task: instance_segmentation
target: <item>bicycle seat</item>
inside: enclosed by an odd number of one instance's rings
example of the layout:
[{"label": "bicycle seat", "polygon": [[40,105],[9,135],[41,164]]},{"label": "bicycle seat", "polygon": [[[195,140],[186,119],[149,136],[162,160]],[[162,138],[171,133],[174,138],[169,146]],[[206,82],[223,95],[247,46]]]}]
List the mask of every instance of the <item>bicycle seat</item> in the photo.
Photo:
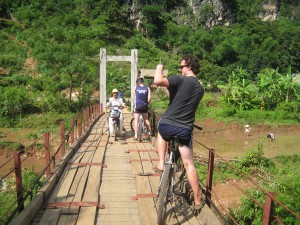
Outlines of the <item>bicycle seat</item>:
[{"label": "bicycle seat", "polygon": [[175,140],[175,143],[176,141],[179,145],[180,143],[178,136],[167,136],[165,137],[167,141]]}]

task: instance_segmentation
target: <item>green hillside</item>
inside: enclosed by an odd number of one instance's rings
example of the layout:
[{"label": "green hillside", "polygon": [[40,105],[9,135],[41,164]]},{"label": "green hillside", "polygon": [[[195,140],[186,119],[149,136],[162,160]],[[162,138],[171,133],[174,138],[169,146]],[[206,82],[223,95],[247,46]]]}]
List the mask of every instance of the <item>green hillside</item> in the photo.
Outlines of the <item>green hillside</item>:
[{"label": "green hillside", "polygon": [[[264,21],[259,15],[268,11],[264,8],[266,0],[246,1],[242,0],[220,1],[230,14],[226,15],[233,21],[228,25],[217,25],[209,28],[205,24],[214,17],[214,6],[205,3],[198,8],[199,15],[196,20],[187,0],[140,1],[70,0],[59,1],[23,0],[1,0],[0,5],[0,52],[0,124],[5,125],[27,114],[52,111],[59,112],[75,111],[93,101],[93,93],[99,89],[99,48],[106,48],[109,55],[130,55],[130,49],[139,49],[139,67],[153,69],[161,59],[171,74],[178,73],[176,65],[181,54],[193,54],[201,58],[201,71],[199,76],[207,90],[213,90],[227,83],[233,71],[241,68],[246,71],[249,82],[258,82],[260,72],[268,68],[274,69],[280,75],[299,73],[300,67],[300,44],[299,40],[300,28],[299,16],[296,12],[300,4],[298,0],[270,1],[266,2],[276,7],[277,19]],[[108,92],[114,87],[124,90],[125,96],[130,94],[130,65],[115,62],[108,65]],[[79,100],[75,102],[69,98],[72,91],[79,91]]]}]

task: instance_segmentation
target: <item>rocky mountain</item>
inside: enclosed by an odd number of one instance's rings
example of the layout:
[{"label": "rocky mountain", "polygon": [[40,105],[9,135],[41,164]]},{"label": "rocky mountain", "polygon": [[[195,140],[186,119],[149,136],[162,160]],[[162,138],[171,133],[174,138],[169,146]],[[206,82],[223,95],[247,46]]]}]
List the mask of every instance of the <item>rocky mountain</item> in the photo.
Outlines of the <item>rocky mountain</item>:
[{"label": "rocky mountain", "polygon": [[[170,12],[176,19],[177,24],[186,25],[192,27],[196,27],[200,25],[205,27],[209,29],[215,26],[221,25],[222,26],[228,26],[236,21],[236,13],[240,7],[237,1],[215,0],[189,0],[187,4],[183,2],[179,4],[175,7],[170,10]],[[272,3],[264,3],[263,2],[255,6],[256,13],[253,14],[254,17],[259,18],[264,21],[277,20],[279,17],[280,3],[276,2]],[[132,0],[127,2],[130,13],[130,19],[135,23],[136,27],[140,30],[140,24],[143,19],[142,9],[144,5],[145,7],[145,2],[149,4],[149,5],[156,1],[146,1]]]}]

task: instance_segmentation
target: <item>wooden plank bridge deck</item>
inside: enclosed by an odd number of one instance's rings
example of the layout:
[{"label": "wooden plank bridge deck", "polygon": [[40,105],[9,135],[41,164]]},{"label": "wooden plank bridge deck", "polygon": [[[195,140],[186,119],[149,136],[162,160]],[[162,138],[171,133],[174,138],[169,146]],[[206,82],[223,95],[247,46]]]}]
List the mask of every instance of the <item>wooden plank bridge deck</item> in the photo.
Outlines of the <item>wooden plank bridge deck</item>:
[{"label": "wooden plank bridge deck", "polygon": [[[96,122],[87,138],[67,163],[61,175],[51,193],[37,213],[31,219],[30,225],[90,225],[95,224],[100,225],[111,225],[115,224],[132,225],[148,225],[157,224],[156,199],[156,195],[159,179],[159,175],[154,172],[153,168],[157,163],[158,155],[153,144],[148,141],[138,142],[133,140],[130,130],[131,113],[124,113],[124,126],[126,130],[126,136],[115,141],[107,135],[108,126],[107,115],[103,116]],[[176,204],[168,210],[169,215],[165,224],[205,224],[200,222],[200,219],[195,216],[191,208],[183,201],[180,205]]]}]

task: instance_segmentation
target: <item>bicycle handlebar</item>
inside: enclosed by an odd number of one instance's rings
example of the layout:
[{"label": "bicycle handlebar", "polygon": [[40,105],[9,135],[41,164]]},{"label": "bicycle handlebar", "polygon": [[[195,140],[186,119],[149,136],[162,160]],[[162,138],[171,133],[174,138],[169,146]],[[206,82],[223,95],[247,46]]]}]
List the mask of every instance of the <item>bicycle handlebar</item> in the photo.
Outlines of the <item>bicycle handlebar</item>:
[{"label": "bicycle handlebar", "polygon": [[203,130],[203,128],[195,124],[193,126],[198,129],[201,130]]}]

